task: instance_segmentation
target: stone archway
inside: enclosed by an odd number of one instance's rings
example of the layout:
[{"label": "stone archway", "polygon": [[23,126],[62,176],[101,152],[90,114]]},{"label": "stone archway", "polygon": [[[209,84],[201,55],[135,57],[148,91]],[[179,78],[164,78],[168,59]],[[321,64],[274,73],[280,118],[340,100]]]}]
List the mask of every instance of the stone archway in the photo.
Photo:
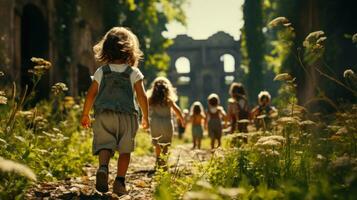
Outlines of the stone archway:
[{"label": "stone archway", "polygon": [[[21,87],[24,88],[27,84],[30,89],[33,85],[31,77],[33,76],[28,73],[29,69],[33,67],[33,63],[30,61],[31,57],[39,57],[47,59],[48,58],[49,44],[49,34],[48,25],[43,14],[40,9],[36,6],[32,4],[26,4],[23,8],[21,19],[21,77],[20,81],[21,83]],[[36,95],[34,101],[37,101],[44,98],[48,97],[50,88],[49,85],[49,75],[47,72],[42,78],[38,85],[37,84]]]}]

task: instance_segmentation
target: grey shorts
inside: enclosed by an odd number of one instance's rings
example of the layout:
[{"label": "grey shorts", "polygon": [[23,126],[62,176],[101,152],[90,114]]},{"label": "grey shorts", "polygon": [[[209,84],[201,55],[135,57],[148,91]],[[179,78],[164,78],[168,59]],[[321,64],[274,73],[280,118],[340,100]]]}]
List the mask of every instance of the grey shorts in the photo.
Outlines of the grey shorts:
[{"label": "grey shorts", "polygon": [[104,111],[95,115],[95,121],[93,125],[93,130],[94,134],[93,139],[93,155],[97,155],[101,149],[107,149],[111,150],[113,155],[116,149],[120,153],[130,153],[134,151],[135,143],[135,139],[136,133],[138,129],[138,123],[137,116],[128,114],[118,113],[111,111]]},{"label": "grey shorts", "polygon": [[172,142],[173,132],[173,121],[170,119],[152,118],[150,121],[150,131],[152,138],[152,144],[155,145],[159,143],[163,143],[168,144]]}]

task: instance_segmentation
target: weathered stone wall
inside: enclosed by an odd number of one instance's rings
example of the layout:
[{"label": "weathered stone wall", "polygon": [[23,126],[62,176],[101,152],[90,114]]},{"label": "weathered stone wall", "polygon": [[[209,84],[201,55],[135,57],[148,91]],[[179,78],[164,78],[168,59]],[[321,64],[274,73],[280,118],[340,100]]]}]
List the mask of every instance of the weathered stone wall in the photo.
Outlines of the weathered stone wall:
[{"label": "weathered stone wall", "polygon": [[[211,93],[217,93],[221,97],[223,105],[226,105],[226,100],[228,96],[228,91],[229,83],[225,83],[225,76],[233,76],[235,81],[240,81],[240,76],[239,75],[243,73],[240,68],[240,42],[235,40],[229,35],[223,32],[218,32],[210,37],[206,40],[195,40],[185,35],[179,35],[174,40],[174,45],[169,48],[168,53],[170,56],[171,60],[169,72],[169,77],[177,88],[179,95],[185,96],[189,97],[189,101],[190,105],[194,101],[198,100],[205,104],[207,96]],[[181,74],[177,72],[175,64],[178,58],[185,57],[190,61],[190,73],[186,74],[185,73]],[[228,54],[234,57],[235,64],[234,72],[225,72],[221,58],[223,54]],[[183,84],[179,81],[180,77],[189,77],[190,79],[189,83]]]},{"label": "weathered stone wall", "polygon": [[[21,39],[22,32],[21,27],[24,7],[30,4],[34,6],[38,9],[45,20],[46,26],[48,29],[48,38],[45,42],[48,46],[48,51],[44,57],[52,62],[54,66],[50,73],[48,88],[56,82],[61,81],[68,83],[70,90],[70,94],[75,96],[81,93],[87,88],[90,81],[89,77],[96,69],[97,65],[94,60],[92,49],[93,44],[99,39],[106,30],[104,30],[102,12],[103,6],[101,1],[96,1],[78,0],[77,3],[75,18],[71,21],[71,28],[68,42],[71,49],[60,49],[62,38],[58,38],[59,14],[58,7],[64,2],[60,0],[0,0],[0,24],[2,24],[0,31],[0,69],[10,74],[10,78],[20,84],[24,72],[21,52],[22,52]],[[60,52],[71,52],[68,57],[64,58]],[[58,62],[61,60],[66,62]],[[66,63],[65,67],[62,63]]]}]

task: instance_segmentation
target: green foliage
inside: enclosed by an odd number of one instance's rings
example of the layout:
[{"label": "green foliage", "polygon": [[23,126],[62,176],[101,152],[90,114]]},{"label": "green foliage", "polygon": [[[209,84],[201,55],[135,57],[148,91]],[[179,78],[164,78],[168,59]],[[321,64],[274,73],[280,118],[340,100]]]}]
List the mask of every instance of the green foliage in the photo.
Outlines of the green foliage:
[{"label": "green foliage", "polygon": [[[63,92],[67,87],[62,83],[53,86],[53,94],[50,101],[39,102],[36,106],[28,110],[24,110],[23,105],[31,98],[31,94],[34,90],[27,96],[26,92],[20,96],[16,91],[16,85],[14,85],[12,98],[8,102],[0,104],[0,140],[1,144],[0,149],[0,155],[4,158],[22,163],[28,166],[36,175],[39,182],[47,180],[48,181],[59,179],[64,179],[76,175],[82,175],[82,167],[86,163],[93,162],[93,158],[91,155],[91,141],[90,132],[81,130],[79,121],[81,106],[74,103],[73,98],[71,102],[69,97],[64,98]],[[16,164],[7,166],[13,169],[7,169],[8,172],[0,174],[1,181],[0,186],[2,192],[0,193],[1,199],[9,199],[22,198],[31,181],[14,174],[10,171],[16,172]],[[35,66],[33,73],[34,88],[40,78],[47,71],[39,71],[44,69]],[[33,59],[33,61],[44,63],[49,63],[41,59]],[[2,95],[9,97],[9,95],[2,91]],[[0,160],[1,164],[7,160]]]},{"label": "green foliage", "polygon": [[173,41],[162,36],[162,32],[166,31],[166,24],[172,21],[177,21],[185,25],[185,15],[182,8],[186,1],[187,0],[148,0],[142,1],[136,0],[123,0],[119,1],[109,1],[105,3],[105,11],[110,11],[104,15],[105,25],[108,29],[113,26],[119,25],[131,28],[136,35],[138,35],[139,41],[144,54],[144,68],[143,70],[149,82],[154,79],[159,71],[164,71],[168,69],[170,59],[165,50],[171,45]]}]

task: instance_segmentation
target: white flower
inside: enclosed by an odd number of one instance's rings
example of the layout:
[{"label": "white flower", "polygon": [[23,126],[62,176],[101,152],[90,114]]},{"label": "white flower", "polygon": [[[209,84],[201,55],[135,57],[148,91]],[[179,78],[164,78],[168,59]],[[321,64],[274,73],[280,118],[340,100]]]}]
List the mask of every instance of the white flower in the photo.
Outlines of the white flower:
[{"label": "white flower", "polygon": [[21,175],[28,178],[28,179],[36,181],[36,176],[32,170],[25,165],[9,160],[3,159],[5,158],[0,157],[0,171],[10,173],[8,172],[13,172]]},{"label": "white flower", "polygon": [[184,194],[186,195],[183,196],[183,200],[216,200],[221,199],[218,196],[218,195],[203,191],[190,191]]},{"label": "white flower", "polygon": [[280,73],[282,74],[277,74],[274,79],[274,81],[289,81],[293,79],[291,75],[287,73]]},{"label": "white flower", "polygon": [[348,133],[348,131],[346,127],[343,127],[339,129],[338,130],[336,133],[336,135],[343,135]]},{"label": "white flower", "polygon": [[287,18],[285,17],[278,17],[274,19],[269,22],[268,26],[271,27],[275,27],[281,24],[282,25],[288,27],[286,26],[291,26],[291,24]]},{"label": "white flower", "polygon": [[345,78],[349,78],[354,76],[354,71],[351,69],[346,69],[343,74],[344,79]]},{"label": "white flower", "polygon": [[246,190],[243,188],[226,188],[220,187],[219,186],[218,191],[221,195],[227,196],[233,199],[234,197],[235,199],[238,195],[242,195],[246,193]]},{"label": "white flower", "polygon": [[7,104],[7,98],[3,96],[0,96],[0,104],[5,104],[3,105]]},{"label": "white flower", "polygon": [[352,41],[353,43],[357,43],[357,33],[355,33],[352,37]]}]

